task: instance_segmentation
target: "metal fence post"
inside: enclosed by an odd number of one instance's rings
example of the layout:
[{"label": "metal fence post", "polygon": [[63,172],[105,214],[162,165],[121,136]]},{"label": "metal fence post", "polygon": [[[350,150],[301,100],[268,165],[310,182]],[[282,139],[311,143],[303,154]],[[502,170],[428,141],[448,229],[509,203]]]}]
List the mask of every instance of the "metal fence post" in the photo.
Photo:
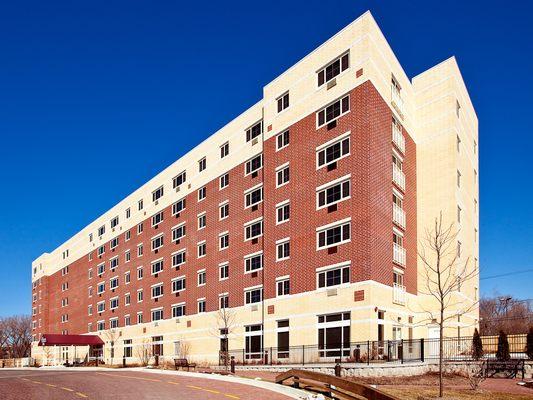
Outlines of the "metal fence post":
[{"label": "metal fence post", "polygon": [[305,365],[305,345],[302,345],[302,365]]},{"label": "metal fence post", "polygon": [[244,366],[246,364],[245,359],[245,349],[243,349],[242,351],[243,355],[242,353],[243,358],[242,356],[242,362]]},{"label": "metal fence post", "polygon": [[400,347],[401,351],[400,349],[401,364],[405,363],[404,362],[404,341],[405,340],[401,339],[400,343],[401,349]]},{"label": "metal fence post", "polygon": [[421,338],[420,341],[420,350],[421,362],[424,362],[424,338]]},{"label": "metal fence post", "polygon": [[370,363],[370,341],[367,341],[367,365],[371,364]]},{"label": "metal fence post", "polygon": [[273,353],[272,349],[274,348],[270,347],[270,365],[273,365]]}]

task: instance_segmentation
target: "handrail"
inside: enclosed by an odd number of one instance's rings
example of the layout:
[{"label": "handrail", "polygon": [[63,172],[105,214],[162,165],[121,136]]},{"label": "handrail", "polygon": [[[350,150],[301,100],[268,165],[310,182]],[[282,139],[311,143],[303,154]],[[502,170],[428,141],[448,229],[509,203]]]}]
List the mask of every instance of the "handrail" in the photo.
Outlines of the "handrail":
[{"label": "handrail", "polygon": [[324,392],[333,391],[337,392],[350,399],[360,399],[359,395],[369,400],[400,400],[396,397],[385,393],[368,385],[361,383],[330,375],[306,370],[291,369],[276,376],[275,382],[282,385],[284,381],[293,378],[297,383],[300,379],[305,380],[310,380],[321,384]]}]

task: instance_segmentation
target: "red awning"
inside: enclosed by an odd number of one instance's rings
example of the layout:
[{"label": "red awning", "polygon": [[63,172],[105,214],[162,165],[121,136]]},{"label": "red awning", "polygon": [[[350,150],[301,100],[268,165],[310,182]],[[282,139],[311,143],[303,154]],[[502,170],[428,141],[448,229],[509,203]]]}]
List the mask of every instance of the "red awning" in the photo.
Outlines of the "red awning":
[{"label": "red awning", "polygon": [[43,334],[39,342],[39,346],[76,346],[99,345],[103,345],[104,343],[100,337],[96,335],[73,335],[51,334]]}]

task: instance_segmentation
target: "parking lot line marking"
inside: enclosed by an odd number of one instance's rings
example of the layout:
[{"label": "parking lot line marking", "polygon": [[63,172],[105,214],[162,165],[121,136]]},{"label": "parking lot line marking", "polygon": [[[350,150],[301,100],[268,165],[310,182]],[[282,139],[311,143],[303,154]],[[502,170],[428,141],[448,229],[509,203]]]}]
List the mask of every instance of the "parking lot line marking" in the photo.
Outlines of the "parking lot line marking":
[{"label": "parking lot line marking", "polygon": [[167,383],[171,384],[180,385],[180,383],[172,381],[167,381]]},{"label": "parking lot line marking", "polygon": [[53,384],[47,383],[46,385],[50,387],[57,387],[57,386]]},{"label": "parking lot line marking", "polygon": [[229,398],[238,399],[240,399],[240,397],[233,395],[229,394],[225,394],[223,395]]},{"label": "parking lot line marking", "polygon": [[216,390],[206,389],[205,388],[201,390],[203,390],[211,393],[219,394],[220,392]]},{"label": "parking lot line marking", "polygon": [[192,388],[199,390],[202,390],[202,388],[197,386],[191,385],[187,385],[187,387]]},{"label": "parking lot line marking", "polygon": [[60,388],[62,389],[70,392],[74,392],[74,390],[69,388],[63,387]]},{"label": "parking lot line marking", "polygon": [[87,398],[88,396],[82,393],[78,392],[76,392],[76,396],[77,394],[78,396],[83,398]]}]

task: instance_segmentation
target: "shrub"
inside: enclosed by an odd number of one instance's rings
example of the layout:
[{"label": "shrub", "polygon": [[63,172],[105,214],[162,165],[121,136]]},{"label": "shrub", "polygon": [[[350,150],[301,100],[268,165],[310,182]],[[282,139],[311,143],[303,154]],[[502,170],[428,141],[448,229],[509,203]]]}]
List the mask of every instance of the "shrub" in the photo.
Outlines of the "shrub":
[{"label": "shrub", "polygon": [[498,347],[496,355],[496,358],[501,361],[505,361],[510,359],[509,344],[507,337],[507,336],[504,331],[500,331],[498,339]]},{"label": "shrub", "polygon": [[484,354],[482,341],[478,331],[476,327],[473,336],[473,341],[472,345],[473,349],[472,354],[472,358],[477,361],[478,360],[482,358]]},{"label": "shrub", "polygon": [[532,328],[531,326],[527,335],[526,344],[526,353],[529,358],[533,360],[533,325]]}]

